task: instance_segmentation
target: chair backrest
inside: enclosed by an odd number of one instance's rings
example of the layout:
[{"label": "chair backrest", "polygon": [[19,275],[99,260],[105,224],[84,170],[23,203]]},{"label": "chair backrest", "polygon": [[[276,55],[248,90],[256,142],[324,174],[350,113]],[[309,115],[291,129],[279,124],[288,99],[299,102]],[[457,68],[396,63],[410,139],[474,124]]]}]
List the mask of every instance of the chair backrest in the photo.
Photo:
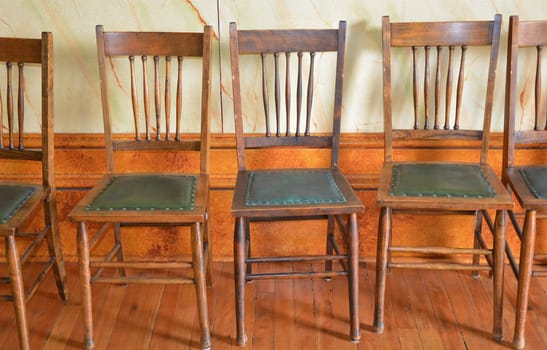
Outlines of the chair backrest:
[{"label": "chair backrest", "polygon": [[[480,160],[483,164],[487,162],[488,141],[490,132],[496,68],[498,54],[501,22],[501,15],[496,15],[493,21],[423,22],[392,23],[387,15],[382,18],[383,68],[384,127],[385,141],[385,161],[393,161],[393,140],[402,139],[416,139],[435,140],[458,139],[478,140],[482,143]],[[397,117],[408,124],[399,128]],[[407,72],[407,79],[394,79],[392,75],[404,76]],[[490,57],[486,65],[478,58]],[[465,74],[470,68],[475,68],[470,77]],[[484,49],[489,49],[489,56],[485,55]],[[484,108],[484,112],[481,117],[480,109]],[[477,70],[484,75],[476,75]],[[470,88],[474,89],[466,92]]]},{"label": "chair backrest", "polygon": [[[210,115],[209,101],[210,97],[212,30],[211,26],[204,26],[204,32],[105,32],[99,24],[96,29],[98,59],[101,84],[102,107],[105,136],[107,164],[109,172],[115,172],[114,155],[116,151],[179,150],[200,151],[200,173],[208,173],[209,165],[210,130]],[[199,98],[200,112],[199,119],[201,124],[199,139],[184,137],[181,131],[184,121],[193,119],[185,113],[183,93],[183,64],[194,59],[201,59],[201,88],[195,79],[184,79],[185,85],[184,93],[191,94],[196,91],[200,91]],[[127,106],[132,106],[116,114],[116,120],[122,120],[124,125],[134,125],[134,135],[130,140],[114,138],[112,126],[113,122],[113,106],[121,104],[118,98],[124,95],[128,97]],[[114,94],[110,89],[110,82],[125,93]],[[127,77],[127,81],[122,81],[122,77]]]},{"label": "chair backrest", "polygon": [[[53,35],[48,32],[43,32],[40,39],[8,38],[0,38],[0,62],[5,63],[5,69],[6,81],[5,96],[0,96],[0,159],[23,160],[32,160],[42,162],[42,180],[45,186],[54,187],[54,162],[53,89]],[[26,99],[32,98],[34,94],[27,92],[31,89],[26,80],[41,81],[40,94],[41,100],[30,104],[34,110],[40,107],[41,123],[41,144],[28,148],[25,144],[25,136],[30,134],[25,127],[25,113]],[[16,95],[17,102],[13,96]]]},{"label": "chair backrest", "polygon": [[[335,169],[338,165],[339,138],[341,125],[342,96],[345,44],[346,22],[340,21],[338,29],[253,30],[238,30],[236,23],[230,23],[230,47],[232,71],[232,83],[239,170],[245,170],[245,148],[286,147],[292,146],[303,147],[331,148],[331,166]],[[264,132],[260,134],[256,132],[245,132],[244,127],[244,115],[254,115],[254,111],[243,112],[242,83],[261,81],[257,91],[245,91],[245,96],[262,96],[264,123]],[[241,68],[248,72],[251,61],[259,67],[247,81],[240,78]],[[317,132],[311,128],[326,115],[328,130]],[[329,99],[316,97],[318,86],[326,86],[330,89]],[[327,64],[317,67],[322,60],[332,64],[332,72],[328,72]],[[260,124],[259,115],[251,122]],[[270,107],[273,103],[275,114],[270,112]],[[326,112],[322,115],[319,110],[322,106]],[[329,55],[333,56],[330,62],[325,58]],[[273,90],[270,85],[273,79]],[[324,85],[317,82],[322,80]],[[245,59],[245,64],[240,63]],[[257,75],[261,78],[255,79]]]},{"label": "chair backrest", "polygon": [[[519,145],[532,144],[547,146],[547,120],[546,111],[547,95],[544,91],[546,86],[542,82],[547,75],[547,70],[542,69],[547,60],[543,48],[547,43],[547,21],[519,21],[519,16],[510,16],[507,59],[504,142],[503,163],[504,168],[515,166],[515,146]],[[521,113],[517,115],[517,101],[519,101]],[[528,100],[532,106],[527,105]],[[519,56],[521,60],[519,65]]]}]

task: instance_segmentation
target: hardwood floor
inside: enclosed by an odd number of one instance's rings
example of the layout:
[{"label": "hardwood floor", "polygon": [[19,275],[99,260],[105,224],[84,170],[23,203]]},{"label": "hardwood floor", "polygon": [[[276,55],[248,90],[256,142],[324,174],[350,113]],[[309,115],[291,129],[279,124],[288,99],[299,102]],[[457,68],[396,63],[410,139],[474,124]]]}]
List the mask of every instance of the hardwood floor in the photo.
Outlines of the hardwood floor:
[{"label": "hardwood floor", "polygon": [[[371,332],[374,288],[374,264],[370,263],[360,268],[360,294],[361,342],[358,346],[349,341],[348,308],[346,280],[340,277],[328,282],[321,279],[257,281],[247,285],[246,295],[249,344],[246,349],[478,349],[509,349],[514,325],[514,307],[516,296],[516,281],[508,267],[505,276],[504,342],[498,343],[491,339],[492,316],[491,299],[492,283],[486,274],[476,281],[466,272],[411,270],[393,270],[388,278],[384,334],[378,335]],[[197,319],[194,286],[132,285],[128,286],[94,285],[93,290],[95,349],[199,349],[199,323]],[[27,306],[32,349],[82,349],[82,326],[77,269],[76,263],[67,263],[71,299],[64,305],[58,298],[51,273]],[[235,328],[233,270],[232,263],[216,262],[215,267],[215,287],[208,290],[210,316],[214,349],[240,349],[233,344]],[[547,278],[533,278],[532,282],[527,325],[527,349],[547,349]],[[18,344],[12,304],[3,300],[0,304],[0,349],[17,349]],[[266,264],[263,269],[267,270],[272,268]]]}]

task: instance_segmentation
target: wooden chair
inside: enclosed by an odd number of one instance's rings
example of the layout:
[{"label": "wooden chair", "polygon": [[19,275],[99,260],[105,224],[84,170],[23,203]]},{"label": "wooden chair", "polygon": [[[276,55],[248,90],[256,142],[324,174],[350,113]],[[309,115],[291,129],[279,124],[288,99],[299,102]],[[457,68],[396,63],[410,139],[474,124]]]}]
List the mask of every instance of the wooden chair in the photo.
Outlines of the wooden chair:
[{"label": "wooden chair", "polygon": [[[374,327],[380,334],[383,330],[384,301],[386,284],[386,269],[391,268],[424,268],[435,269],[488,270],[493,272],[494,338],[502,339],[502,313],[505,234],[505,211],[512,208],[513,204],[510,196],[487,162],[495,74],[500,34],[501,16],[497,14],[492,21],[392,23],[387,15],[382,21],[384,118],[385,150],[376,203],[380,208],[377,254],[377,266]],[[473,248],[433,246],[419,247],[396,246],[392,244],[392,221],[395,213],[410,215],[475,215],[475,240]],[[466,163],[446,160],[446,154],[434,153],[435,159],[417,159],[393,160],[400,151],[393,148],[403,141],[433,149],[447,144],[451,139],[472,140],[481,147],[479,161]],[[421,263],[404,261],[392,258],[392,253],[437,255],[473,254],[473,264],[458,260],[451,262],[426,261]],[[486,220],[494,236],[493,249],[487,249],[481,234],[482,221],[488,210],[496,210],[495,223]],[[483,57],[488,51],[489,63],[483,68],[484,78],[480,74],[468,79],[465,73],[474,59],[473,52]],[[412,86],[392,77],[393,72],[408,73]],[[483,104],[484,110],[461,113],[470,98],[470,105]],[[486,256],[488,264],[479,264],[479,254]],[[423,72],[423,82],[421,91],[418,75]],[[467,126],[478,121],[477,130]],[[476,91],[465,93],[475,84]],[[403,123],[410,126],[401,129]],[[414,111],[406,111],[405,106]]]},{"label": "wooden chair", "polygon": [[[236,298],[237,343],[243,346],[246,342],[244,299],[246,281],[274,278],[302,278],[344,275],[348,276],[350,309],[350,336],[352,341],[358,342],[360,338],[358,311],[358,239],[357,214],[365,209],[348,182],[338,168],[346,23],[341,21],[338,29],[304,30],[238,30],[235,22],[230,24],[230,44],[236,137],[237,142],[238,172],[232,206],[232,213],[235,218],[234,249]],[[251,222],[266,222],[290,220],[327,219],[326,255],[310,256],[252,256],[251,251]],[[271,159],[261,159],[262,165],[247,160],[248,152],[272,147],[295,148],[330,148],[330,165],[323,168],[284,168],[288,162],[273,170]],[[254,114],[253,100],[244,104],[242,100],[242,88],[253,84],[256,71],[248,68],[253,64],[262,66],[257,69],[263,80],[259,88],[262,92],[264,111],[264,133],[249,132],[244,129],[244,106],[248,108],[247,114]],[[325,271],[318,272],[302,271],[278,271],[270,273],[257,273],[252,271],[252,264],[268,263],[312,262],[325,259]],[[317,81],[327,81],[327,77],[333,78],[332,90],[324,95],[332,96],[320,102],[333,111],[326,112],[329,130],[322,133],[312,132],[312,125],[319,120],[319,105],[314,103],[314,88],[320,85]],[[347,253],[342,252],[334,237],[336,222],[347,241]],[[326,64],[320,75],[315,71],[314,65],[330,56],[332,60],[332,76],[327,74]],[[245,80],[240,77],[241,67],[253,71],[251,79]],[[273,79],[273,102],[269,94],[268,78]],[[290,232],[277,232],[282,241],[290,238]],[[332,261],[340,261],[343,268],[339,271],[333,268]],[[275,105],[275,117],[270,118],[269,107],[271,103]],[[250,87],[244,96],[254,93]],[[284,63],[285,73],[279,73]],[[296,69],[296,76],[291,74],[291,69]],[[275,236],[269,244],[275,244]],[[284,88],[284,99],[280,96]],[[274,74],[270,74],[273,65]],[[307,84],[306,93],[303,87]]]},{"label": "wooden chair", "polygon": [[[201,348],[206,349],[212,347],[207,309],[206,281],[212,284],[210,239],[207,222],[209,198],[208,184],[210,130],[209,123],[209,106],[211,71],[211,53],[212,31],[210,26],[204,26],[204,33],[104,32],[101,25],[96,27],[108,174],[93,187],[70,213],[69,217],[78,223],[78,253],[85,327],[85,346],[89,349],[93,347],[91,283],[158,283],[162,284],[195,283],[201,332]],[[125,258],[122,243],[122,227],[153,226],[176,228],[183,226],[191,226],[192,263],[175,257],[153,257],[146,261]],[[198,138],[181,134],[183,97],[183,64],[197,61],[201,62],[201,86],[193,86],[188,82],[186,91],[198,89],[200,112],[201,130]],[[113,108],[110,83],[122,84],[122,64],[127,65],[129,92],[132,103],[132,111],[127,111],[126,123],[134,123],[134,135],[131,139],[114,137],[112,127],[113,119],[111,115]],[[174,173],[156,172],[115,172],[116,156],[120,159],[124,151],[137,152],[146,160],[145,154],[153,155],[153,164],[132,164],[133,169],[154,168],[162,157],[177,151],[194,151],[196,161],[175,158],[181,171]],[[102,238],[103,234],[114,231],[114,246],[102,261],[90,260],[90,251]],[[167,275],[163,273],[141,275],[125,273],[127,268],[180,270],[185,267],[193,267],[194,276],[190,279],[178,272]],[[87,223],[101,223],[100,228],[92,238],[88,238]],[[143,92],[144,118],[140,113],[137,90]],[[102,275],[104,268],[119,269],[119,276]],[[155,121],[150,120],[150,103],[154,106]],[[140,70],[143,84],[136,88]],[[150,92],[148,80],[153,81],[154,91]],[[163,98],[159,87],[164,78]],[[186,168],[197,173],[182,173]],[[172,108],[175,122],[171,123]],[[91,276],[91,268],[97,269]],[[177,90],[171,99],[172,90]]]},{"label": "wooden chair", "polygon": [[[0,181],[0,236],[4,237],[7,261],[9,266],[9,276],[0,278],[0,283],[11,284],[11,295],[1,295],[2,300],[9,300],[14,302],[20,349],[30,349],[29,336],[26,315],[26,303],[33,295],[49,270],[53,267],[59,294],[62,300],[67,300],[67,284],[57,220],[54,165],[53,66],[53,38],[51,33],[44,32],[40,39],[0,38],[0,61],[5,62],[7,80],[5,100],[0,98],[0,158],[21,164],[21,168],[31,166],[37,162],[41,162],[41,179],[28,184],[29,176],[15,176],[13,181]],[[35,108],[41,108],[41,143],[34,144],[25,127],[25,99],[33,97],[26,85],[26,81],[41,81],[40,91],[41,101],[37,99],[33,104]],[[29,288],[24,288],[21,268],[44,238],[46,238],[50,258]],[[41,211],[43,211],[43,228],[36,232],[27,233],[28,230],[34,231],[34,224],[28,225]],[[19,253],[17,241],[30,241],[22,254]],[[7,125],[5,124],[4,109],[7,113]],[[18,101],[14,103],[14,91]],[[17,74],[14,78],[16,68]]]},{"label": "wooden chair", "polygon": [[[528,294],[531,276],[547,276],[547,270],[533,270],[534,258],[545,258],[545,256],[535,256],[534,251],[537,218],[545,218],[547,210],[547,165],[545,158],[539,158],[540,163],[529,165],[530,160],[520,160],[516,153],[520,147],[533,147],[545,150],[547,146],[547,120],[545,120],[545,94],[541,89],[542,75],[545,79],[545,72],[541,67],[546,62],[541,50],[547,43],[547,21],[519,21],[519,16],[511,16],[509,24],[506,87],[503,169],[503,181],[509,191],[513,193],[524,212],[524,221],[521,227],[514,210],[509,210],[509,217],[521,241],[520,260],[518,266],[508,244],[506,250],[513,270],[518,279],[518,291],[515,330],[513,342],[514,347],[521,349],[525,344],[524,330],[528,303]],[[527,95],[534,97],[534,105],[530,109],[534,111],[532,118],[527,120],[525,110],[520,116],[517,112],[516,103],[526,91],[530,91]],[[529,83],[523,85],[524,80]],[[530,121],[528,128],[526,121]]]}]

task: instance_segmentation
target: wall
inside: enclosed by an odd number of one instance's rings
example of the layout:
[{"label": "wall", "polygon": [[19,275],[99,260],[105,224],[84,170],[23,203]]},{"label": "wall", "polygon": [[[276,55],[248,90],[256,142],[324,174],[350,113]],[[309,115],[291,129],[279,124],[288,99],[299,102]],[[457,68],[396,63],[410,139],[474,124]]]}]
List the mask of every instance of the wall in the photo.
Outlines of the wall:
[{"label": "wall", "polygon": [[[201,30],[204,23],[212,25],[216,36],[214,51],[215,56],[213,106],[213,132],[233,132],[233,121],[228,46],[228,23],[235,20],[240,28],[298,28],[336,27],[339,20],[348,21],[343,126],[343,132],[381,132],[382,104],[377,91],[381,86],[381,53],[380,28],[382,15],[390,15],[392,21],[492,19],[497,12],[503,15],[499,71],[504,72],[505,42],[509,15],[518,14],[524,19],[536,19],[547,18],[547,2],[540,0],[515,1],[511,0],[464,0],[460,1],[442,0],[373,1],[351,0],[336,1],[328,0],[277,1],[261,0],[163,0],[159,1],[85,0],[23,0],[0,2],[0,36],[37,37],[41,31],[52,31],[54,35],[55,67],[55,102],[56,132],[102,133],[98,76],[95,40],[95,25],[102,24],[106,30],[181,31]],[[496,97],[493,126],[494,131],[502,131],[502,105],[504,76],[497,80]],[[116,131],[127,132],[129,126],[115,124]],[[27,126],[38,131],[37,118],[32,118],[35,124]]]}]

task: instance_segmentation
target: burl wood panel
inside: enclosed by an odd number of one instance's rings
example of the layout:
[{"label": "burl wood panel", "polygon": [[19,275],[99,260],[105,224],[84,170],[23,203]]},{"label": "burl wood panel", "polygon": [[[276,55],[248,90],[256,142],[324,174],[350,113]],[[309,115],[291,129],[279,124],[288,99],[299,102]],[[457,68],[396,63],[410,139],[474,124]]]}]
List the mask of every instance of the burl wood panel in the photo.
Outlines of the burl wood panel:
[{"label": "burl wood panel", "polygon": [[[92,134],[58,134],[56,138],[55,162],[58,191],[57,198],[62,242],[66,259],[76,260],[76,226],[67,220],[67,215],[70,210],[106,170],[102,136]],[[370,260],[375,256],[378,219],[378,211],[375,204],[377,180],[383,157],[382,134],[343,134],[341,144],[340,165],[365,205],[365,213],[359,216],[360,254],[362,259]],[[235,141],[232,135],[213,135],[211,158],[211,227],[214,257],[219,260],[231,260],[233,245],[233,219],[230,213],[233,186],[237,170]],[[433,220],[400,216],[394,224],[394,241],[408,244],[449,244],[460,247],[472,245],[472,217],[440,217]],[[272,247],[287,249],[285,253],[302,254],[324,250],[324,222],[296,222],[280,223],[267,228],[263,225],[252,224],[255,231],[253,249],[260,254],[283,253],[283,251],[271,251]],[[139,237],[126,246],[127,255],[136,257],[182,255],[189,255],[189,234],[180,235],[173,229],[148,229],[143,227],[127,229],[126,233]],[[323,150],[289,152],[284,149],[264,151],[253,151],[248,154],[249,162],[259,167],[265,162],[279,167],[296,165],[317,166],[329,165]],[[395,150],[402,156],[417,156],[422,159],[438,159],[448,153],[456,160],[472,160],[480,154],[474,144],[448,143],[440,150],[432,150],[409,141],[405,148]],[[197,162],[197,156],[183,152],[172,152],[165,155],[151,152],[139,159],[139,164],[147,163],[153,168],[164,170],[191,169]],[[4,160],[0,165],[0,179],[12,179],[14,174],[23,174],[26,179],[38,180],[39,166],[28,161],[25,165]],[[499,175],[501,160],[501,134],[494,134],[491,142],[492,146],[489,156],[490,163]],[[544,149],[526,149],[519,152],[519,161],[545,164],[547,155]],[[121,171],[144,170],[140,168],[135,169],[135,153],[129,152],[117,160],[117,165]],[[287,233],[286,239],[294,240],[291,245],[269,244],[271,230],[281,230]],[[547,252],[547,234],[539,234],[536,240],[536,251]],[[508,233],[509,244],[516,248],[518,240],[510,227]],[[547,220],[539,220],[537,232],[547,232]],[[38,250],[38,256],[46,256],[46,246]],[[39,139],[31,139],[27,142],[28,148],[37,143]],[[106,249],[107,244],[99,244],[97,250]],[[38,227],[38,222],[31,222],[30,227]],[[485,238],[490,242],[490,235],[485,233]],[[420,226],[420,233],[414,230]],[[340,245],[346,245],[338,238]]]}]

